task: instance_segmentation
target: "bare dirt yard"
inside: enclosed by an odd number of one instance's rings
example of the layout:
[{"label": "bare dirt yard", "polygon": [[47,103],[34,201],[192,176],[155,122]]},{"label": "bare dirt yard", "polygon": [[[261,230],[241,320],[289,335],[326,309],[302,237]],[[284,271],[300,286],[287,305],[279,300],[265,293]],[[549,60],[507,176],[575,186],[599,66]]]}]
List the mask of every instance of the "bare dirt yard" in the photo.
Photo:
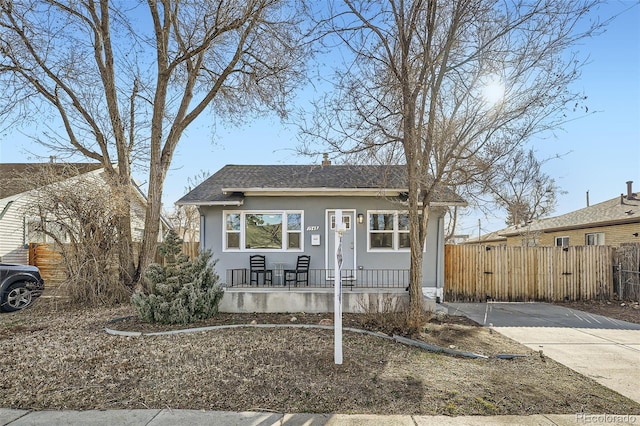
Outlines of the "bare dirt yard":
[{"label": "bare dirt yard", "polygon": [[[333,358],[333,331],[318,329],[246,327],[171,335],[127,337],[106,334],[105,327],[146,332],[180,328],[145,324],[134,318],[110,322],[114,319],[134,315],[131,306],[77,310],[42,299],[33,308],[17,313],[0,315],[0,351],[3,361],[0,365],[0,407],[27,409],[109,409],[156,408],[293,412],[476,415],[551,413],[572,414],[580,412],[640,414],[640,405],[553,361],[500,335],[458,317],[449,317],[430,321],[415,338],[444,347],[485,354],[489,359],[473,359],[430,352],[379,337],[344,331],[344,364],[335,366]],[[315,324],[333,315],[297,314],[224,314],[190,327],[224,324],[278,323]],[[390,332],[392,325],[365,315],[344,315],[344,326]],[[509,360],[495,358],[496,353],[526,355]]]},{"label": "bare dirt yard", "polygon": [[609,317],[628,322],[640,324],[640,303],[634,301],[604,300],[601,301],[598,300],[594,301],[580,301],[561,303],[558,304],[566,307]]}]

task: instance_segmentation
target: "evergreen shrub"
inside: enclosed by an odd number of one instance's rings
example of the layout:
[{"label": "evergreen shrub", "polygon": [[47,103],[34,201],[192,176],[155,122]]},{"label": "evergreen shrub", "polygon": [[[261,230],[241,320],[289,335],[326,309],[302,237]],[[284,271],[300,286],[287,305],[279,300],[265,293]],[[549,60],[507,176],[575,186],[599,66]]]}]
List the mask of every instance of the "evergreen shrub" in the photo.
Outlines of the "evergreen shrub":
[{"label": "evergreen shrub", "polygon": [[173,230],[169,232],[165,240],[158,249],[164,260],[164,265],[156,264],[151,264],[145,274],[151,285],[151,290],[149,294],[137,293],[132,296],[131,300],[140,318],[145,321],[169,324],[185,324],[208,318],[216,314],[223,295],[223,291],[219,284],[219,277],[214,271],[215,261],[211,262],[212,253],[209,251],[200,253],[197,258],[192,261],[182,252],[182,242]]}]

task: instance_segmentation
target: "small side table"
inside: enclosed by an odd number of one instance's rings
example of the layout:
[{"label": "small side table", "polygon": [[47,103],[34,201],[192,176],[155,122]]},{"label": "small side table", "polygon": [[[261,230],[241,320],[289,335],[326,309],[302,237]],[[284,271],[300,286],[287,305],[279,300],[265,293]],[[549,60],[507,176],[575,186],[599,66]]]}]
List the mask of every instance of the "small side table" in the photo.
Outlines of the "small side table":
[{"label": "small side table", "polygon": [[286,264],[281,262],[276,262],[273,264],[274,278],[274,285],[283,285],[284,283],[284,278],[283,276],[284,272],[283,272],[286,267]]}]

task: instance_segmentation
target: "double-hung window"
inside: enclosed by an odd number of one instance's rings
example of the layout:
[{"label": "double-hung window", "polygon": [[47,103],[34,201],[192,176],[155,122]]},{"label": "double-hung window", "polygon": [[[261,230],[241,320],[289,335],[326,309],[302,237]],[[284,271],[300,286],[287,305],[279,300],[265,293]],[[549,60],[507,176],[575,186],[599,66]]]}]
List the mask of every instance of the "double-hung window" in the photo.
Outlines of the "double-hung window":
[{"label": "double-hung window", "polygon": [[605,236],[603,232],[597,232],[595,233],[589,233],[585,234],[585,244],[588,245],[604,245],[605,243]]},{"label": "double-hung window", "polygon": [[302,212],[298,211],[243,211],[241,212],[224,212],[224,250],[257,250],[291,250],[298,251],[302,250]]},{"label": "double-hung window", "polygon": [[410,249],[409,226],[408,215],[406,212],[390,211],[376,211],[368,213],[368,247],[370,251],[407,251]]}]

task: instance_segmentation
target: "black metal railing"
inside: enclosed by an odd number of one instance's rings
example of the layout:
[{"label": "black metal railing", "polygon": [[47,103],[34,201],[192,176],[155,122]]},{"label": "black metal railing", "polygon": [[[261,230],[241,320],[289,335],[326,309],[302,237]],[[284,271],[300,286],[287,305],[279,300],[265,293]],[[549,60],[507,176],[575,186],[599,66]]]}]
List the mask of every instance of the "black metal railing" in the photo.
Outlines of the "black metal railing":
[{"label": "black metal railing", "polygon": [[[253,276],[255,282],[251,283],[251,274],[249,268],[226,269],[225,282],[227,287],[239,288],[260,287],[293,289],[298,288],[332,288],[335,284],[334,269],[308,269],[307,276],[298,272],[297,280],[294,273],[287,273],[283,270],[272,270],[271,281],[265,279],[264,273]],[[343,269],[341,273],[342,281],[342,287],[347,289],[374,288],[406,288],[409,284],[409,269]]]}]

